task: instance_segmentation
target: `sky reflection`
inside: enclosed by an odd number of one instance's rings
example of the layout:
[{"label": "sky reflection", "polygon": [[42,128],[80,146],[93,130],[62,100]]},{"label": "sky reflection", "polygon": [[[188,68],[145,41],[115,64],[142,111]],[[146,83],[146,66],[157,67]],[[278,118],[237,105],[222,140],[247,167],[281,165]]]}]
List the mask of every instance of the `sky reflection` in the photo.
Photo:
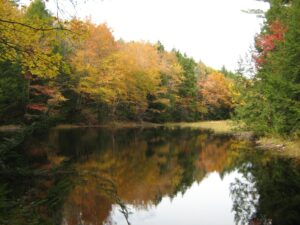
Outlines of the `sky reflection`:
[{"label": "sky reflection", "polygon": [[[195,225],[203,224],[216,225],[230,225],[235,224],[234,219],[234,213],[232,213],[232,201],[230,195],[230,184],[237,178],[241,179],[242,175],[235,171],[225,175],[222,180],[218,172],[209,173],[200,183],[196,182],[183,194],[179,193],[172,199],[169,197],[163,197],[162,201],[156,206],[149,206],[143,209],[132,205],[126,205],[131,213],[129,216],[129,220],[132,225],[138,224],[139,225],[158,225],[165,224],[180,225],[184,224]],[[108,224],[113,224],[128,225],[123,215],[120,211],[120,207],[115,205],[114,205],[110,215]]]}]

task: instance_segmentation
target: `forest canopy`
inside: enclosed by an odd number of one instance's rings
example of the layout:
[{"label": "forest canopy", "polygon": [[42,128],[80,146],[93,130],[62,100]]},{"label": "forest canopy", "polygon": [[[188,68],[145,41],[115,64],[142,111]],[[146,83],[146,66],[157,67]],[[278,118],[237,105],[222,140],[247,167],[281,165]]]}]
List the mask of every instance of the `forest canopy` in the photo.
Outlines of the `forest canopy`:
[{"label": "forest canopy", "polygon": [[5,0],[0,3],[1,26],[0,43],[1,58],[0,63],[0,117],[1,123],[28,123],[42,119],[49,119],[72,123],[82,123],[95,124],[107,121],[118,120],[126,120],[160,122],[173,121],[194,121],[204,119],[221,119],[228,118],[234,109],[234,78],[206,66],[202,62],[198,62],[177,50],[167,51],[161,43],[135,42],[125,42],[121,40],[116,40],[107,24],[94,24],[88,20],[84,21],[76,19],[62,21],[47,11],[44,0],[35,0],[27,7],[19,8],[17,4],[9,0]]}]

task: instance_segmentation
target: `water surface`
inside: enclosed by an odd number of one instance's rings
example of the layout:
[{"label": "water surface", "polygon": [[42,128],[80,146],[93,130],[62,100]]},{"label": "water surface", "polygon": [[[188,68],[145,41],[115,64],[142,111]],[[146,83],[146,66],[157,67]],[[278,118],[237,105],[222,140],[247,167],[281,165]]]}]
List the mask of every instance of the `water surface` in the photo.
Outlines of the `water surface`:
[{"label": "water surface", "polygon": [[266,151],[253,149],[249,143],[237,140],[228,135],[216,135],[209,131],[161,127],[144,129],[55,129],[46,134],[31,139],[19,150],[22,156],[18,169],[1,173],[0,188],[0,224],[33,224],[88,225],[108,224],[133,225],[196,225],[200,224],[215,225],[248,224],[300,224],[299,214],[300,210],[300,167],[297,160],[285,158]]}]

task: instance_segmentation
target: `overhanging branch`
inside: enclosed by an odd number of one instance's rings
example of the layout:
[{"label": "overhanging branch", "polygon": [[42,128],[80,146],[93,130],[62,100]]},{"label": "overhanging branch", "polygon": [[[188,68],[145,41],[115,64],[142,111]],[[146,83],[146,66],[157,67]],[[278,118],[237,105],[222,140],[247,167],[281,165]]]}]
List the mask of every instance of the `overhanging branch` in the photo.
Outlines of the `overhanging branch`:
[{"label": "overhanging branch", "polygon": [[16,21],[7,20],[0,18],[0,22],[5,23],[17,25],[25,27],[29,29],[31,29],[37,31],[47,31],[60,30],[72,32],[72,31],[66,28],[60,27],[53,27],[47,28],[39,27],[35,27],[25,23],[23,23]]}]

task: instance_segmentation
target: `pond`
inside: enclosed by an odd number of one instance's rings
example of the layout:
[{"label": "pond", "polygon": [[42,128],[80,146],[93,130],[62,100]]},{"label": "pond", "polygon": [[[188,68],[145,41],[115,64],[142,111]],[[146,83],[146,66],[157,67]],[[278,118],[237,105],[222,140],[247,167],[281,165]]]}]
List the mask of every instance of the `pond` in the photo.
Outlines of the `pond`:
[{"label": "pond", "polygon": [[22,157],[16,160],[18,169],[8,169],[1,171],[0,182],[0,224],[19,225],[25,224],[90,225],[106,225],[110,224],[125,225],[189,225],[278,224],[293,225],[300,224],[300,165],[297,159],[290,159],[267,151],[254,149],[251,144],[228,135],[223,135],[204,130],[159,127],[155,128],[108,129],[100,128],[54,129],[45,134],[29,139],[19,151]]}]

